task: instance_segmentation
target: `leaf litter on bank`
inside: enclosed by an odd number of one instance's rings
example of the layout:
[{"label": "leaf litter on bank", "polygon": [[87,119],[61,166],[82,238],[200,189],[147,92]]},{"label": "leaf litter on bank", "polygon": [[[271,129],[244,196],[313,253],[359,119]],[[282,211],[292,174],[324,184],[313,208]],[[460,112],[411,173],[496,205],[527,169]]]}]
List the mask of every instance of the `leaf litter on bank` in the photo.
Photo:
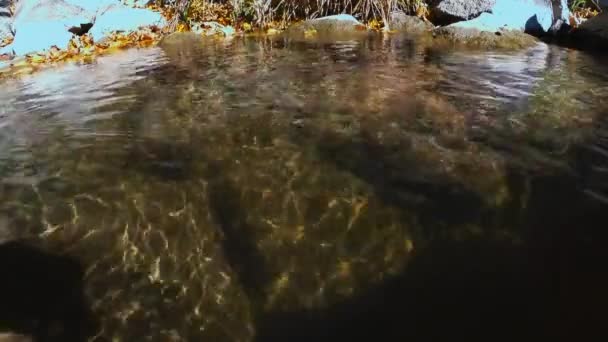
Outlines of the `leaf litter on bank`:
[{"label": "leaf litter on bank", "polygon": [[[124,33],[116,32],[98,42],[94,42],[90,35],[74,36],[66,47],[53,46],[46,51],[27,55],[23,60],[15,61],[7,68],[0,69],[0,78],[31,73],[42,68],[62,62],[68,61],[89,62],[97,56],[121,49],[133,47],[144,47],[153,45],[159,42],[163,35],[170,33],[167,28],[149,27],[130,33]],[[178,22],[175,31],[182,32],[195,31],[203,36],[216,35],[228,36],[237,33],[254,33],[270,35],[275,35],[283,31],[289,24],[283,20],[266,20],[263,26],[256,25],[243,19],[238,19],[230,2],[224,3],[216,3],[204,1],[194,1],[188,8],[185,16],[187,20]],[[150,1],[135,2],[134,7],[143,8],[159,12],[169,23],[176,16],[175,7],[168,5],[159,5],[159,2]],[[371,18],[363,29],[382,31],[384,27],[383,20]],[[417,5],[413,10],[415,15],[423,19],[429,15],[426,5]],[[312,29],[304,33],[306,37],[313,37],[317,34],[316,30]],[[10,44],[11,40],[0,41],[0,47]],[[212,25],[204,25],[208,23],[216,23],[224,29],[218,29]],[[0,56],[0,61],[9,60],[11,56]],[[291,24],[298,21],[291,20]]]},{"label": "leaf litter on bank", "polygon": [[162,36],[161,30],[157,27],[148,27],[129,33],[115,32],[98,42],[95,42],[91,36],[87,34],[80,36],[73,36],[65,47],[52,46],[46,51],[27,54],[24,58],[13,61],[6,69],[0,71],[0,78],[28,74],[41,69],[63,62],[91,62],[98,56],[110,53],[119,50],[134,47],[147,47],[157,43]]}]

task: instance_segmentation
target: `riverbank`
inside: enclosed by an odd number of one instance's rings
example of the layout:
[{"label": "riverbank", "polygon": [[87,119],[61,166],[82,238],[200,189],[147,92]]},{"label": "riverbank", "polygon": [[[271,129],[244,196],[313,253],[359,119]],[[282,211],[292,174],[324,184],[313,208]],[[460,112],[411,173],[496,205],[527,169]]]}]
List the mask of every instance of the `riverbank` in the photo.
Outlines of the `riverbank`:
[{"label": "riverbank", "polygon": [[[406,0],[356,1],[348,6],[340,2],[321,1],[297,7],[295,1],[283,1],[273,7],[270,2],[232,0],[213,2],[207,0],[141,1],[95,0],[22,0],[17,2],[3,0],[0,7],[5,13],[0,18],[0,78],[27,74],[68,61],[88,63],[98,56],[120,49],[155,45],[168,35],[177,32],[192,32],[201,36],[275,35],[284,33],[288,38],[299,37],[309,39],[322,34],[377,32],[384,34],[400,33],[421,36],[432,44],[442,47],[462,46],[474,49],[519,49],[533,46],[540,39],[550,43],[559,43],[570,47],[600,50],[608,48],[608,16],[597,15],[601,9],[584,7],[580,1],[573,5],[564,0],[555,0],[541,4],[524,0],[477,0],[472,2],[463,0],[444,0],[430,3],[420,0]],[[268,7],[258,7],[267,2]]]}]

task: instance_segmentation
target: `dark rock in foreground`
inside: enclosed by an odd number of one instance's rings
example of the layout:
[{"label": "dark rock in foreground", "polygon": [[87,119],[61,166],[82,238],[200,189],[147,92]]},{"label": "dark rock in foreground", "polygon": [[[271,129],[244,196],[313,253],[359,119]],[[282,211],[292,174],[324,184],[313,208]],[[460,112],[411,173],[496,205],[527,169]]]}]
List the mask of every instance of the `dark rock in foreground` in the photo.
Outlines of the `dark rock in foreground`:
[{"label": "dark rock in foreground", "polygon": [[608,50],[608,13],[604,12],[596,17],[589,19],[571,33],[570,44],[580,48],[595,50]]}]

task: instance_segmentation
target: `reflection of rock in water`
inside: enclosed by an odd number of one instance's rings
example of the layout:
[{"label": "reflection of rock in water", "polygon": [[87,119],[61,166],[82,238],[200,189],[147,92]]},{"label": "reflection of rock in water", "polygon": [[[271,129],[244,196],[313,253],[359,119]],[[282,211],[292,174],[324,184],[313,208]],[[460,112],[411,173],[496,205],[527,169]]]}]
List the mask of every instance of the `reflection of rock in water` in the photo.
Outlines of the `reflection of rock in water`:
[{"label": "reflection of rock in water", "polygon": [[0,330],[6,329],[34,337],[36,341],[49,341],[83,342],[95,331],[91,323],[91,315],[85,301],[83,281],[84,272],[80,264],[76,261],[66,256],[61,256],[48,253],[20,242],[8,242],[0,245],[0,270],[2,277],[0,284]]}]

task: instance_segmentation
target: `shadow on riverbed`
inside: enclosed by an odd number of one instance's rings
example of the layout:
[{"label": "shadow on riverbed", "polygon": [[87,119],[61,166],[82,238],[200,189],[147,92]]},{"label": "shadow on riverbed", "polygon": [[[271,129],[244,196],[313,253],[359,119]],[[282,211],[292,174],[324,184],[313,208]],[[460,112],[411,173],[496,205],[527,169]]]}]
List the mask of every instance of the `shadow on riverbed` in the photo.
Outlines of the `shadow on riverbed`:
[{"label": "shadow on riverbed", "polygon": [[83,283],[84,272],[82,266],[70,257],[51,254],[21,242],[8,242],[0,246],[0,271],[2,275],[0,282],[0,331],[5,330],[32,336],[36,342],[58,341],[75,342],[84,342],[95,331],[92,324],[93,320],[85,301]]},{"label": "shadow on riverbed", "polygon": [[[489,233],[463,239],[447,238],[440,234],[415,251],[412,259],[401,273],[358,295],[324,309],[269,313],[258,322],[257,341],[389,341],[421,341],[474,340],[511,341],[528,339],[577,340],[605,340],[604,309],[608,304],[606,262],[608,255],[602,241],[608,241],[605,227],[608,216],[607,209],[603,204],[589,200],[579,189],[576,179],[567,174],[541,175],[522,175],[521,170],[509,170],[508,183],[521,185],[523,176],[528,177],[530,192],[516,219],[520,226],[515,228],[522,233],[520,241],[498,238]],[[451,187],[404,182],[389,176],[411,164],[406,161],[402,164],[390,157],[393,153],[378,145],[349,144],[343,141],[324,140],[321,146],[326,152],[325,157],[338,167],[354,174],[369,184],[384,201],[398,207],[410,208],[411,202],[400,197],[399,192],[406,190],[425,194],[429,199],[423,212],[429,215],[434,211],[438,219],[456,224],[479,215],[480,200],[463,190],[454,195]],[[519,199],[524,198],[522,194],[514,194]]]},{"label": "shadow on riverbed", "polygon": [[255,242],[256,240],[253,235],[257,230],[247,222],[246,210],[242,207],[239,190],[229,179],[218,179],[210,184],[209,195],[210,210],[221,231],[222,249],[225,257],[232,269],[239,277],[239,281],[251,301],[255,305],[264,299],[264,288],[269,282],[271,277],[263,256]]},{"label": "shadow on riverbed", "polygon": [[[512,341],[533,338],[559,340],[596,340],[607,333],[603,330],[603,311],[607,304],[605,262],[608,258],[600,238],[606,235],[605,231],[599,231],[606,217],[604,208],[593,206],[574,215],[564,214],[562,207],[567,200],[581,200],[570,187],[558,191],[554,200],[536,196],[559,186],[571,185],[556,179],[538,181],[530,204],[529,237],[522,245],[481,237],[462,241],[437,239],[417,253],[402,273],[362,294],[326,309],[294,312],[277,312],[265,317],[259,327],[258,341],[327,341],[346,340],[355,341],[392,340],[415,341],[475,340]],[[536,212],[555,213],[554,217],[536,216]]]}]

